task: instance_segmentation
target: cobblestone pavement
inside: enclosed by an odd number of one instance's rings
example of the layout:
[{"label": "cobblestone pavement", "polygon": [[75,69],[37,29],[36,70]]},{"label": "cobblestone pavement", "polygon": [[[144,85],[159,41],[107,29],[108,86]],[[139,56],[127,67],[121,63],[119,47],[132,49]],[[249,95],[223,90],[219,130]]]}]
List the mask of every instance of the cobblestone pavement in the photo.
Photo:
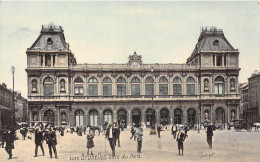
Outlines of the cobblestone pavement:
[{"label": "cobblestone pavement", "polygon": [[104,135],[96,135],[94,139],[95,146],[93,149],[94,157],[87,156],[86,141],[86,136],[78,136],[74,134],[65,133],[65,136],[62,137],[58,134],[58,146],[57,144],[58,159],[50,159],[46,143],[43,144],[45,151],[45,156],[43,156],[39,147],[38,157],[34,157],[34,151],[35,147],[34,142],[34,138],[31,140],[19,140],[15,141],[15,148],[13,151],[13,159],[8,160],[8,156],[4,149],[5,148],[0,148],[0,161],[26,161],[30,162],[35,161],[92,161],[121,161],[125,162],[130,161],[168,161],[236,161],[246,162],[253,161],[260,161],[260,132],[245,132],[247,131],[237,132],[233,130],[227,131],[229,130],[214,131],[213,142],[213,148],[209,149],[206,140],[206,135],[205,130],[201,130],[199,134],[197,131],[188,131],[188,137],[184,142],[184,156],[177,156],[177,143],[173,138],[170,131],[163,131],[160,139],[155,135],[149,135],[149,129],[145,129],[144,132],[142,152],[141,154],[137,154],[137,142],[133,140],[130,141],[130,131],[128,130],[121,132],[121,147],[116,147],[116,155],[115,159],[111,159],[111,150],[108,141],[104,139]]}]

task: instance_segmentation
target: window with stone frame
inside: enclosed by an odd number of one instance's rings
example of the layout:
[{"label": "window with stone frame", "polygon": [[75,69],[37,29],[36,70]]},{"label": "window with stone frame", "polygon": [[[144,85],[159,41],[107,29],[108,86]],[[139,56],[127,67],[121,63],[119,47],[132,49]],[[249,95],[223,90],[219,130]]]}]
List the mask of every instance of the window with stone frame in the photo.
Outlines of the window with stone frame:
[{"label": "window with stone frame", "polygon": [[43,83],[44,91],[44,95],[53,95],[54,93],[54,82],[52,78],[50,77],[48,77],[44,79]]},{"label": "window with stone frame", "polygon": [[174,95],[178,95],[182,94],[182,90],[181,79],[179,77],[175,77],[173,80],[173,93]]},{"label": "window with stone frame", "polygon": [[219,76],[217,77],[216,77],[214,85],[214,90],[216,95],[223,95],[224,93],[224,78],[220,76]]},{"label": "window with stone frame", "polygon": [[89,79],[88,91],[88,95],[91,96],[97,96],[98,94],[98,82],[96,78],[94,77],[93,77]]},{"label": "window with stone frame", "polygon": [[194,78],[190,77],[188,77],[186,81],[187,95],[195,95],[195,82]]},{"label": "window with stone frame", "polygon": [[131,95],[134,96],[139,96],[140,94],[140,79],[136,77],[133,77],[131,81]]},{"label": "window with stone frame", "polygon": [[117,95],[120,96],[125,96],[126,94],[126,81],[123,77],[119,77],[117,80]]},{"label": "window with stone frame", "polygon": [[77,95],[83,95],[84,91],[83,90],[83,81],[81,77],[77,77],[74,81],[74,94]]},{"label": "window with stone frame", "polygon": [[154,93],[154,79],[151,77],[147,77],[145,81],[145,95],[153,95]]},{"label": "window with stone frame", "polygon": [[161,77],[159,80],[159,95],[168,95],[168,81],[166,77]]},{"label": "window with stone frame", "polygon": [[103,79],[103,95],[106,96],[111,96],[112,94],[112,82],[110,78],[108,77],[107,77]]}]

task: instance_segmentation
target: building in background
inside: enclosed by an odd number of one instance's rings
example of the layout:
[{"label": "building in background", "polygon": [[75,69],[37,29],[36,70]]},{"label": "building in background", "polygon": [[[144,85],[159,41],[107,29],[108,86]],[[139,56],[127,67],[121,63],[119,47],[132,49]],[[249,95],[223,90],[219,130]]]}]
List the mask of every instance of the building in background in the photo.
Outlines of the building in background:
[{"label": "building in background", "polygon": [[241,83],[239,87],[241,97],[240,104],[240,114],[241,118],[246,119],[247,119],[246,113],[249,107],[248,92],[248,83]]},{"label": "building in background", "polygon": [[28,121],[28,110],[27,99],[26,99],[23,97],[22,97],[20,92],[15,92],[15,111],[16,109],[15,114],[15,120],[19,122],[23,122]]},{"label": "building in background", "polygon": [[133,124],[150,127],[154,115],[156,124],[171,124],[198,123],[206,121],[218,124],[223,124],[235,119],[239,118],[239,104],[240,98],[238,86],[239,66],[239,51],[233,48],[224,35],[223,31],[214,27],[206,28],[202,28],[200,36],[194,50],[191,55],[184,64],[176,64],[172,63],[166,64],[146,64],[142,62],[142,57],[135,52],[127,58],[129,60],[122,64],[78,64],[74,55],[65,40],[64,32],[61,26],[50,25],[42,26],[40,35],[32,45],[26,52],[27,56],[27,66],[26,70],[28,78],[28,101],[29,117],[30,121],[46,121],[56,125],[67,124],[73,126],[91,125],[96,126],[100,126],[107,122],[117,122],[122,125],[129,126]]}]

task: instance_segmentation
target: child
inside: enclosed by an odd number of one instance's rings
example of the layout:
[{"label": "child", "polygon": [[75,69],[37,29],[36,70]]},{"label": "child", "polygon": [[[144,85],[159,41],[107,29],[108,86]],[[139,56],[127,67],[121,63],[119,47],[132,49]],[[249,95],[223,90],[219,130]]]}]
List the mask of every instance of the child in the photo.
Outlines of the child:
[{"label": "child", "polygon": [[142,136],[143,136],[142,128],[140,127],[137,132],[136,132],[134,136],[137,138],[137,152],[139,153],[143,153],[141,152],[142,144],[142,138],[143,140]]},{"label": "child", "polygon": [[185,133],[184,135],[183,130],[182,132],[180,128],[179,130],[176,141],[178,142],[178,148],[179,154],[177,155],[180,155],[180,148],[182,151],[182,157],[183,155],[183,142],[185,139]]},{"label": "child", "polygon": [[92,151],[92,147],[94,147],[94,143],[93,139],[94,137],[92,132],[93,131],[89,129],[89,128],[88,126],[86,130],[87,136],[87,146],[88,150],[87,154],[89,155],[89,148],[91,151],[91,155],[93,155]]}]

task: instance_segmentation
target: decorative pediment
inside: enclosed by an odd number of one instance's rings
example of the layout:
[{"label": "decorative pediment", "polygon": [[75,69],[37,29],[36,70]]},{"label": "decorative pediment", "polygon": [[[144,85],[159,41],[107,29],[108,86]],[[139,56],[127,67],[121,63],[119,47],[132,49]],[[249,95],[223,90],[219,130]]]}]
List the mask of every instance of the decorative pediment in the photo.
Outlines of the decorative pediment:
[{"label": "decorative pediment", "polygon": [[133,55],[129,55],[128,62],[129,65],[137,66],[142,64],[142,56],[141,55],[137,55],[135,51]]}]

